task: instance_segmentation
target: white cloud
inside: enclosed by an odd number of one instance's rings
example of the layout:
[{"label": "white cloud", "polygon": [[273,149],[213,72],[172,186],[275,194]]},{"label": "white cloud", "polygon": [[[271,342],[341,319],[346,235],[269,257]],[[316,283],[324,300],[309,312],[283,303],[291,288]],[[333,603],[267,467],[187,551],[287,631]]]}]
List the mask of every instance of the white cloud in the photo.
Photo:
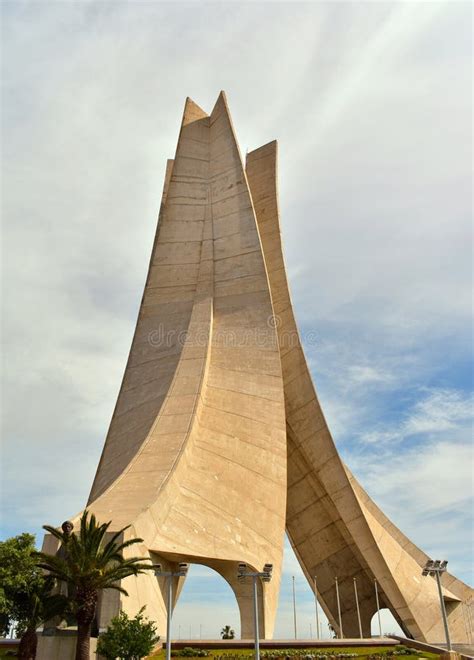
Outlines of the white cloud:
[{"label": "white cloud", "polygon": [[471,394],[467,394],[461,391],[442,389],[428,389],[420,393],[420,397],[411,408],[405,414],[405,419],[400,420],[400,425],[380,431],[376,430],[365,432],[359,437],[363,442],[374,443],[381,443],[385,445],[390,442],[399,442],[409,439],[413,436],[419,436],[443,433],[465,427],[468,437],[474,417],[474,400]]},{"label": "white cloud", "polygon": [[393,381],[393,376],[388,373],[382,372],[368,365],[353,365],[348,368],[348,373],[350,378],[357,383],[367,384],[370,383],[389,383]]},{"label": "white cloud", "polygon": [[455,428],[461,422],[472,421],[474,414],[474,401],[473,397],[457,391],[443,389],[441,390],[432,390],[427,397],[417,402],[409,418],[406,422],[404,426],[405,433],[410,434],[433,432],[440,432]]},{"label": "white cloud", "polygon": [[391,509],[396,508],[402,515],[406,511],[410,512],[410,505],[415,505],[417,514],[422,518],[426,515],[445,511],[465,503],[473,496],[468,484],[472,484],[472,468],[473,449],[468,442],[441,441],[424,447],[421,451],[419,447],[406,451],[402,456],[395,451],[388,457],[371,463],[364,470],[370,491],[383,500],[392,502]]}]

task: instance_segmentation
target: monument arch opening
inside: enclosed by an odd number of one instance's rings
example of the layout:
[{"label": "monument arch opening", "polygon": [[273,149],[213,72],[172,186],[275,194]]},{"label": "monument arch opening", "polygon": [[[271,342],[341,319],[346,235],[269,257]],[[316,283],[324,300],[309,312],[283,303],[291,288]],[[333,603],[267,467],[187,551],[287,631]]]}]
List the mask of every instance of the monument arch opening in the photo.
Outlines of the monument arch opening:
[{"label": "monument arch opening", "polygon": [[[216,639],[220,637],[222,629],[227,625],[234,630],[236,639],[240,637],[240,614],[237,600],[233,590],[226,580],[215,570],[205,565],[191,564],[188,575],[173,613],[172,630],[173,639],[183,640]],[[220,614],[216,618],[216,608]],[[196,619],[196,609],[200,613]]]},{"label": "monument arch opening", "polygon": [[[390,610],[391,609],[385,607],[380,610],[380,613],[376,612],[372,617],[371,622],[371,637],[380,637],[380,627],[382,628],[382,635],[388,635],[391,633],[405,637],[405,633],[402,629]],[[379,625],[379,614],[380,614],[380,626]]]}]

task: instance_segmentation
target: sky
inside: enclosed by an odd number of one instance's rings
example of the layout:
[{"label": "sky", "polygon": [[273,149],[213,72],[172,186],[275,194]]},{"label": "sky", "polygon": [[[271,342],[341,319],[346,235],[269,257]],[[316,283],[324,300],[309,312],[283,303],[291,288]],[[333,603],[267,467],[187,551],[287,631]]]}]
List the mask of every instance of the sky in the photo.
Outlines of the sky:
[{"label": "sky", "polygon": [[[448,559],[451,572],[472,584],[472,209],[471,4],[466,2],[248,2],[240,3],[105,1],[10,2],[2,0],[2,342],[2,538],[28,530],[40,541],[42,524],[59,524],[84,506],[107,431],[130,346],[150,254],[167,158],[173,157],[186,95],[210,112],[221,88],[226,91],[242,153],[278,138],[282,234],[293,303],[311,370],[326,417],[341,455],[376,502],[403,531],[433,558]],[[174,616],[174,635],[213,637],[227,624],[239,631],[237,605],[226,583],[209,569],[193,566]],[[313,597],[294,555],[287,544],[276,633],[281,638],[293,636],[291,581],[295,575],[299,637],[316,636]],[[383,615],[384,632],[396,630],[393,618]]]}]

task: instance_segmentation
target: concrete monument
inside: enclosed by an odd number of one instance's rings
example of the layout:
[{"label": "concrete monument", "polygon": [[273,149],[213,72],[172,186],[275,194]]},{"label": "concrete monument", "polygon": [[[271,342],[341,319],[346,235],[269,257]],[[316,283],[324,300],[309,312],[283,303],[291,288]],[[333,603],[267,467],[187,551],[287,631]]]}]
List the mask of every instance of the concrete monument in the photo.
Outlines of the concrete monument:
[{"label": "concrete monument", "polygon": [[[319,404],[297,333],[282,253],[277,194],[277,145],[274,141],[248,154],[244,166],[223,92],[209,116],[188,98],[185,107],[175,158],[168,162],[158,225],[134,337],[120,391],[87,506],[102,521],[112,520],[115,530],[131,524],[126,534],[143,538],[142,555],[171,568],[181,561],[209,566],[222,575],[233,589],[240,609],[242,637],[252,637],[252,585],[237,581],[237,564],[243,561],[259,571],[267,561],[274,566],[272,582],[259,584],[261,630],[264,637],[272,637],[278,597],[285,529],[311,587],[317,575],[320,603],[337,632],[339,627],[334,580],[338,577],[344,637],[360,636],[353,588],[356,577],[363,634],[369,637],[371,619],[377,609],[373,582],[377,580],[380,606],[389,608],[406,634],[422,641],[440,642],[444,639],[436,580],[420,576],[428,556],[411,543],[381,512],[340,459]],[[120,608],[134,615],[146,603],[148,616],[156,620],[162,635],[166,627],[165,584],[151,574],[125,580],[128,599],[113,591],[102,596],[98,612],[98,626],[103,629]],[[453,641],[469,642],[468,617],[474,591],[453,576],[444,573],[442,585]],[[54,540],[46,537],[45,549],[54,551]],[[175,601],[180,596],[181,577],[175,583]]]}]

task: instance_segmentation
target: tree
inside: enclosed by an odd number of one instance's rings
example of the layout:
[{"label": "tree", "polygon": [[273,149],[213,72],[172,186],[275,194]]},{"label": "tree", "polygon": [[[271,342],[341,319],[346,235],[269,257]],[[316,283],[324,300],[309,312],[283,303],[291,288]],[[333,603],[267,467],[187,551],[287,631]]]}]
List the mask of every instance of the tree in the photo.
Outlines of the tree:
[{"label": "tree", "polygon": [[89,517],[87,509],[82,515],[80,522],[80,530],[78,534],[72,531],[72,525],[65,523],[61,531],[53,527],[45,525],[44,529],[60,541],[61,545],[57,555],[37,553],[39,567],[47,571],[53,578],[68,585],[68,597],[76,617],[78,630],[75,660],[89,660],[91,628],[95,616],[99,592],[106,589],[114,589],[128,596],[125,589],[120,586],[120,581],[132,575],[138,575],[152,568],[151,564],[143,563],[141,557],[123,558],[123,550],[137,543],[141,543],[142,539],[134,538],[124,542],[118,540],[128,527],[122,529],[111,536],[110,540],[106,541],[106,535],[111,522],[99,524],[93,514]]},{"label": "tree", "polygon": [[17,627],[22,633],[17,657],[23,660],[34,660],[36,656],[37,642],[37,636],[36,631],[38,627],[56,616],[64,614],[69,603],[65,596],[54,592],[55,580],[49,576],[33,584],[31,588],[19,593],[17,597],[19,617],[19,623]]},{"label": "tree", "polygon": [[35,535],[24,533],[0,542],[0,635],[7,635],[9,631],[13,621],[19,621],[19,614],[17,610],[17,595],[41,581],[42,572],[36,565],[36,560],[32,554],[35,550]]},{"label": "tree", "polygon": [[114,660],[119,657],[122,660],[138,660],[150,654],[159,638],[156,634],[156,627],[154,623],[146,620],[143,614],[144,606],[133,619],[130,619],[126,613],[122,611],[117,617],[113,618],[106,632],[99,636],[97,649],[98,653],[109,660]]},{"label": "tree", "polygon": [[222,639],[234,639],[235,637],[235,631],[228,625],[226,625],[221,631],[221,635]]},{"label": "tree", "polygon": [[17,635],[21,638],[18,655],[22,660],[34,660],[36,655],[37,639],[36,630],[41,624],[55,616],[62,614],[65,610],[67,602],[63,596],[52,594],[55,585],[53,578],[46,578],[41,570],[36,564],[35,537],[27,532],[0,543],[0,615],[2,619],[3,634],[7,634],[13,621],[16,625]]}]

